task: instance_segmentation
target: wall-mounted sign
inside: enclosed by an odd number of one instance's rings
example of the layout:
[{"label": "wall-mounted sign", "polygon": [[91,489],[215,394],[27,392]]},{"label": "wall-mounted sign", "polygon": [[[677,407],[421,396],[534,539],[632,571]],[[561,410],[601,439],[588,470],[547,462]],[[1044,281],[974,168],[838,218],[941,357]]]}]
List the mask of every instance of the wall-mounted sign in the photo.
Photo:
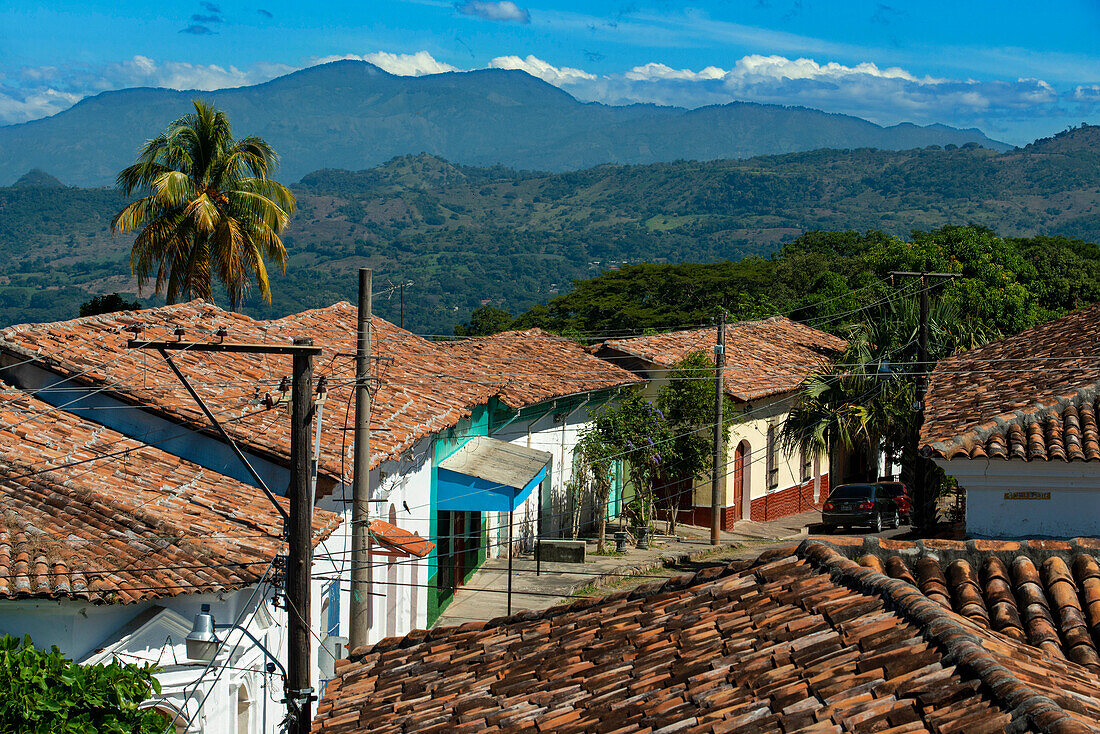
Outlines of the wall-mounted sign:
[{"label": "wall-mounted sign", "polygon": [[1004,493],[1004,500],[1051,500],[1051,491],[1011,491]]}]

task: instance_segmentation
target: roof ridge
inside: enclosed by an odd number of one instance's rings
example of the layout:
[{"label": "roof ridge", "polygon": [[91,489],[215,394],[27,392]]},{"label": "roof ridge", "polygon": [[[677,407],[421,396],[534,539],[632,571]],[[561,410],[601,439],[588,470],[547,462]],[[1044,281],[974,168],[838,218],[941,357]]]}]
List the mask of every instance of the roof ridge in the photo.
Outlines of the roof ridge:
[{"label": "roof ridge", "polygon": [[798,546],[797,555],[830,575],[833,580],[858,593],[872,594],[883,600],[894,613],[921,631],[924,637],[941,649],[945,662],[967,670],[978,678],[999,706],[1011,713],[1014,721],[1024,720],[1037,731],[1047,734],[1083,734],[1092,731],[1072,718],[1058,703],[1023,682],[982,646],[981,639],[959,621],[958,615],[945,609],[912,585],[859,565],[822,541],[807,539]]},{"label": "roof ridge", "polygon": [[1088,402],[1094,402],[1100,395],[1100,379],[1076,389],[1071,392],[1051,397],[1043,397],[1027,406],[996,415],[980,424],[947,440],[922,444],[921,448],[933,452],[940,451],[945,457],[952,448],[969,444],[986,442],[993,435],[1017,423],[1025,429],[1033,423],[1040,422],[1070,406],[1077,407]]},{"label": "roof ridge", "polygon": [[229,313],[215,304],[197,298],[186,302],[133,310],[117,311],[46,322],[27,322],[19,324],[14,324],[0,329],[0,340],[10,334],[19,334],[33,329],[38,330],[56,327],[62,325],[81,325],[95,323],[104,323],[116,320],[120,314],[137,314],[170,312],[188,306],[192,306],[197,304],[209,306],[225,313]]},{"label": "roof ridge", "polygon": [[[1032,326],[1017,333],[1008,335],[946,358],[940,361],[937,366],[956,362],[979,361],[992,359],[983,355],[1004,343],[1023,341],[1032,336],[1037,332],[1042,332],[1050,328],[1061,328],[1068,320],[1085,317],[1088,312],[1094,309],[1100,309],[1100,301],[1098,301],[1061,316]],[[983,356],[974,356],[974,352],[981,352]]]}]

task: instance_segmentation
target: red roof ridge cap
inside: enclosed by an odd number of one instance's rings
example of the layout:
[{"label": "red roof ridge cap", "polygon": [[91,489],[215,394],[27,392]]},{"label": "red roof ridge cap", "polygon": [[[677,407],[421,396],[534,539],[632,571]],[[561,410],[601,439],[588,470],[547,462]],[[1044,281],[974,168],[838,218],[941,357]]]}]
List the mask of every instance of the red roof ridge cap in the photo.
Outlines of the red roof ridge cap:
[{"label": "red roof ridge cap", "polygon": [[[341,311],[357,311],[357,307],[345,300],[341,300],[333,303],[327,306],[313,308],[290,314],[274,319],[268,319],[260,323],[271,323],[304,317],[309,315]],[[373,318],[382,318],[376,314],[372,314]]]},{"label": "red roof ridge cap", "polygon": [[983,646],[981,637],[959,621],[957,614],[942,607],[906,581],[889,577],[872,569],[862,566],[820,541],[808,539],[801,543],[796,554],[820,570],[827,572],[835,582],[855,592],[877,596],[898,616],[921,631],[925,637],[944,653],[944,665],[954,665],[977,677],[989,692],[989,696],[1007,711],[1013,712],[1013,719],[1025,721],[1044,734],[1066,734],[1077,731],[1086,732],[1058,703],[1022,681]]},{"label": "red roof ridge cap", "polygon": [[1008,412],[1001,413],[984,420],[975,426],[948,439],[928,442],[922,440],[921,447],[946,456],[953,448],[970,446],[987,441],[992,435],[1005,430],[1010,426],[1016,424],[1025,429],[1034,423],[1041,422],[1050,416],[1072,406],[1076,407],[1084,403],[1093,401],[1100,397],[1100,380],[1066,393],[1052,397],[1044,398],[1027,406]]}]

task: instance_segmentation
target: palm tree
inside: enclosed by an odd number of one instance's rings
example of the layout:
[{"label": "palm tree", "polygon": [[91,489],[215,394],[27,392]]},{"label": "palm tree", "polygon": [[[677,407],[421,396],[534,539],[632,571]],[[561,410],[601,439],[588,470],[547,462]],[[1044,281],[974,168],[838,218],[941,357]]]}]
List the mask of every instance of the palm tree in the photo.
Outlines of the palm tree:
[{"label": "palm tree", "polygon": [[[923,466],[915,451],[920,416],[912,408],[916,392],[916,368],[919,319],[916,299],[890,303],[866,321],[849,326],[846,336],[849,343],[833,364],[826,365],[806,378],[781,430],[780,438],[786,452],[803,451],[812,456],[827,455],[833,448],[852,453],[865,446],[874,457],[879,449],[902,465],[902,479],[912,486],[915,471],[934,471],[934,466]],[[985,336],[970,319],[960,317],[957,310],[946,300],[933,301],[929,319],[929,356],[933,362],[985,342]],[[928,521],[935,510],[933,497],[916,498]]]},{"label": "palm tree", "polygon": [[194,297],[212,301],[212,280],[223,283],[231,308],[239,306],[255,282],[265,303],[272,299],[265,258],[272,261],[285,271],[287,255],[279,234],[285,229],[295,209],[294,195],[285,187],[267,177],[279,160],[272,147],[258,136],[234,140],[227,116],[212,106],[196,99],[193,112],[172,122],[165,131],[142,146],[135,163],[118,174],[117,185],[128,197],[137,192],[145,195],[129,203],[111,223],[116,234],[139,230],[131,250],[130,265],[141,289],[155,271],[157,293],[165,291],[168,304]]}]

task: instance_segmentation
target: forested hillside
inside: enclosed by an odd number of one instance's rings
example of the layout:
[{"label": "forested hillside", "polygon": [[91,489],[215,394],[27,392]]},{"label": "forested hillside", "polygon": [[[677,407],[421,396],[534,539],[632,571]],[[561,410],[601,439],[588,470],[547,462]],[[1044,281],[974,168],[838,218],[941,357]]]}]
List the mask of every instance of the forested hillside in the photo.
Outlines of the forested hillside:
[{"label": "forested hillside", "polygon": [[755,319],[781,313],[843,336],[848,326],[867,317],[867,307],[914,300],[921,286],[914,280],[892,282],[888,272],[923,270],[958,273],[959,281],[936,281],[930,288],[933,299],[944,299],[967,325],[966,331],[981,342],[1015,333],[1100,300],[1100,246],[1064,237],[1003,238],[986,229],[972,226],[947,226],[928,232],[915,232],[905,240],[876,231],[863,233],[814,231],[804,234],[769,257],[752,256],[736,262],[666,265],[636,264],[577,283],[572,292],[535,306],[515,320],[486,306],[476,312],[463,332],[477,335],[510,329],[540,327],[595,342],[622,333],[688,328],[711,323],[719,312],[725,312],[730,320]]},{"label": "forested hillside", "polygon": [[[483,303],[518,313],[571,290],[572,282],[629,264],[736,261],[748,255],[768,255],[808,230],[876,230],[902,237],[952,224],[976,223],[1007,237],[1062,236],[1100,242],[1100,127],[1081,127],[1004,154],[976,147],[900,151],[834,150],[702,163],[686,161],[642,166],[602,166],[574,173],[550,174],[457,166],[430,155],[405,156],[364,172],[321,170],[307,176],[295,187],[301,206],[285,237],[291,256],[289,272],[272,280],[275,300],[271,307],[250,307],[254,314],[275,315],[355,297],[355,269],[369,264],[381,289],[407,280],[404,323],[419,332],[448,334]],[[114,190],[60,188],[38,173],[18,187],[0,189],[0,322],[70,318],[90,293],[133,290],[126,257],[130,242],[111,238],[108,223],[124,202]],[[396,292],[376,300],[377,311],[390,318],[400,319]],[[47,171],[65,181],[64,171]]]}]

